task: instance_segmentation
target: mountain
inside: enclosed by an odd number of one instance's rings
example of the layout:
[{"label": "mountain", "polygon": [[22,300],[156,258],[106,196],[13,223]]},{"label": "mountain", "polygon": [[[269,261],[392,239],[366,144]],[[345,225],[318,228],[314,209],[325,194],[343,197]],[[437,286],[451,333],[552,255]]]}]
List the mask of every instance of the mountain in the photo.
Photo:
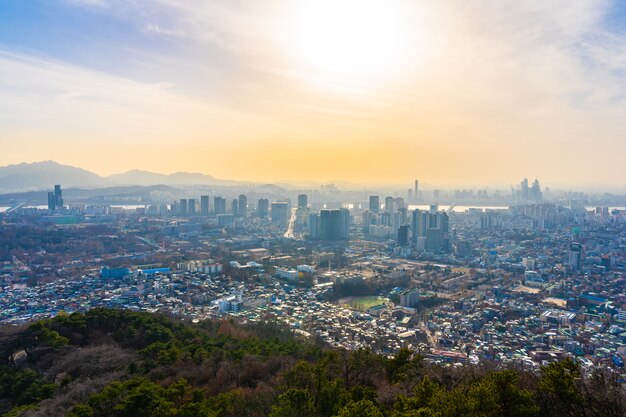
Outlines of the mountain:
[{"label": "mountain", "polygon": [[56,184],[61,184],[68,186],[99,187],[103,186],[105,182],[103,178],[92,172],[79,168],[60,164],[54,161],[41,161],[43,162],[23,163],[0,167],[0,192],[11,192],[50,189]]},{"label": "mountain", "polygon": [[235,181],[217,179],[212,176],[198,173],[177,172],[169,175],[139,170],[133,170],[123,173],[104,177],[84,169],[60,164],[54,161],[43,161],[31,163],[22,163],[0,167],[0,193],[8,193],[49,190],[53,188],[54,184],[61,184],[65,188],[75,187],[80,188],[98,188],[112,186],[128,186],[139,185],[143,186],[162,185],[215,185],[224,186],[242,184]]},{"label": "mountain", "polygon": [[105,178],[108,183],[118,185],[209,185],[233,185],[238,183],[235,181],[217,179],[209,175],[198,173],[177,172],[169,175],[140,170],[132,170],[124,173],[111,175]]}]

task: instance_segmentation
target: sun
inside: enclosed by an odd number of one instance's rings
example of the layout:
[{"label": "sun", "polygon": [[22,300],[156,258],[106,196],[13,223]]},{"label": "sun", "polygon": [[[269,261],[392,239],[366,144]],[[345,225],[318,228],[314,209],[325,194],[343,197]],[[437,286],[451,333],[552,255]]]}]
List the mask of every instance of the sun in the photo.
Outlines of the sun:
[{"label": "sun", "polygon": [[410,30],[401,0],[300,0],[294,2],[290,11],[286,17],[287,21],[282,36],[289,53],[296,61],[309,78],[346,88],[363,86],[378,82],[390,77],[402,66],[406,56],[410,40]]}]

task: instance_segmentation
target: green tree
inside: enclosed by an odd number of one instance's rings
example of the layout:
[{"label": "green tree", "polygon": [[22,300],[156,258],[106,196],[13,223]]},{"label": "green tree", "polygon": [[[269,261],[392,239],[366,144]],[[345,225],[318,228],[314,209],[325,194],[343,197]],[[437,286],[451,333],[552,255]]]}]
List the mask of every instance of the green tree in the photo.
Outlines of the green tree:
[{"label": "green tree", "polygon": [[380,410],[372,401],[368,400],[363,400],[356,402],[352,402],[345,406],[336,417],[384,417],[383,413]]},{"label": "green tree", "polygon": [[315,417],[315,410],[312,397],[308,391],[300,389],[291,389],[278,397],[278,405],[272,408],[269,417]]}]

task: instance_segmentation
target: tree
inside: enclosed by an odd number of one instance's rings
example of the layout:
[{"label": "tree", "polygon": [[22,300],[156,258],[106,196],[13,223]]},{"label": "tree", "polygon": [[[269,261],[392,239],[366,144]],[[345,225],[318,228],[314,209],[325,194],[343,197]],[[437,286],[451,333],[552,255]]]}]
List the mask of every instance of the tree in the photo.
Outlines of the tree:
[{"label": "tree", "polygon": [[368,400],[363,400],[356,402],[352,402],[345,406],[336,417],[384,417],[383,413],[380,410],[372,401]]},{"label": "tree", "polygon": [[312,397],[308,391],[300,389],[291,389],[278,397],[278,405],[272,408],[269,417],[315,417],[315,410]]}]

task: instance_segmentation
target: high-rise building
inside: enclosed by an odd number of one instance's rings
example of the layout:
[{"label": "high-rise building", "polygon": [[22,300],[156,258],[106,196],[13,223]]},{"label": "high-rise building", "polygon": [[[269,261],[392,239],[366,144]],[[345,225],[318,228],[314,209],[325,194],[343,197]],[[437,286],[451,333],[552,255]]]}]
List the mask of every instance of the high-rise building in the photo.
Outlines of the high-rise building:
[{"label": "high-rise building", "polygon": [[393,213],[394,211],[394,198],[390,196],[389,196],[385,198],[385,212],[388,213]]},{"label": "high-rise building", "polygon": [[524,178],[521,183],[520,186],[521,199],[524,200],[528,200],[530,195],[529,182],[527,178]]},{"label": "high-rise building", "polygon": [[302,207],[304,208],[308,206],[308,198],[306,194],[299,194],[298,197],[298,207]]},{"label": "high-rise building", "polygon": [[238,198],[238,208],[239,212],[238,213],[240,217],[242,217],[246,218],[247,216],[247,196],[242,194],[240,194]]},{"label": "high-rise building", "polygon": [[56,208],[56,200],[55,193],[51,191],[52,192],[48,192],[48,209],[51,210],[55,210]]},{"label": "high-rise building", "polygon": [[215,197],[214,198],[214,212],[216,215],[219,214],[226,214],[226,202],[225,198],[217,196]]},{"label": "high-rise building", "polygon": [[408,246],[409,242],[409,226],[407,225],[403,225],[398,228],[398,245],[404,247]]},{"label": "high-rise building", "polygon": [[575,242],[570,244],[570,250],[568,256],[568,265],[574,270],[580,270],[582,265],[582,244]]},{"label": "high-rise building", "polygon": [[341,209],[328,209],[320,211],[320,239],[332,241],[341,240],[345,240],[349,238],[349,231],[350,215],[349,210],[343,208]]},{"label": "high-rise building", "polygon": [[413,191],[414,200],[417,202],[419,198],[419,183],[417,179],[416,179],[414,183],[414,193]]},{"label": "high-rise building", "polygon": [[195,199],[190,199],[192,198],[188,199],[188,214],[191,216],[195,216],[196,214],[196,208]]},{"label": "high-rise building", "polygon": [[260,199],[258,200],[257,209],[257,216],[261,218],[267,218],[269,214],[269,200],[267,199]]},{"label": "high-rise building", "polygon": [[411,227],[412,231],[412,243],[417,246],[420,239],[424,242],[424,249],[435,252],[445,251],[449,249],[449,222],[448,215],[444,212],[437,212],[435,205],[430,211],[418,210],[413,211]]},{"label": "high-rise building", "polygon": [[542,201],[542,192],[540,187],[539,182],[536,178],[530,190],[530,198],[534,201],[538,202]]},{"label": "high-rise building", "polygon": [[426,211],[417,209],[413,211],[412,218],[412,241],[416,245],[418,237],[425,237],[428,227],[429,213]]},{"label": "high-rise building", "polygon": [[438,201],[440,197],[440,191],[439,189],[435,189],[433,192],[433,198],[436,200],[434,201]]},{"label": "high-rise building", "polygon": [[370,226],[376,224],[377,216],[372,212],[368,210],[367,210],[363,212],[363,231],[366,235],[370,233]]},{"label": "high-rise building", "polygon": [[202,195],[200,198],[200,207],[201,215],[206,216],[209,214],[209,196],[207,195]]},{"label": "high-rise building", "polygon": [[308,231],[309,239],[316,240],[320,239],[321,233],[320,215],[317,213],[310,213],[308,217]]},{"label": "high-rise building", "polygon": [[55,200],[55,204],[56,208],[63,208],[64,206],[64,201],[63,199],[61,185],[56,184],[54,187]]},{"label": "high-rise building", "polygon": [[379,196],[374,195],[369,197],[369,203],[370,211],[373,213],[378,214],[380,211],[380,201]]},{"label": "high-rise building", "polygon": [[179,202],[179,209],[178,214],[181,216],[186,216],[188,213],[187,203],[187,199],[180,199]]},{"label": "high-rise building", "polygon": [[409,203],[413,202],[413,191],[410,187],[407,191],[407,199]]},{"label": "high-rise building", "polygon": [[233,199],[231,203],[231,212],[235,217],[239,216],[238,200],[237,199]]},{"label": "high-rise building", "polygon": [[289,202],[285,201],[275,201],[271,203],[271,221],[282,227],[286,227],[288,223],[289,219],[290,206]]}]

